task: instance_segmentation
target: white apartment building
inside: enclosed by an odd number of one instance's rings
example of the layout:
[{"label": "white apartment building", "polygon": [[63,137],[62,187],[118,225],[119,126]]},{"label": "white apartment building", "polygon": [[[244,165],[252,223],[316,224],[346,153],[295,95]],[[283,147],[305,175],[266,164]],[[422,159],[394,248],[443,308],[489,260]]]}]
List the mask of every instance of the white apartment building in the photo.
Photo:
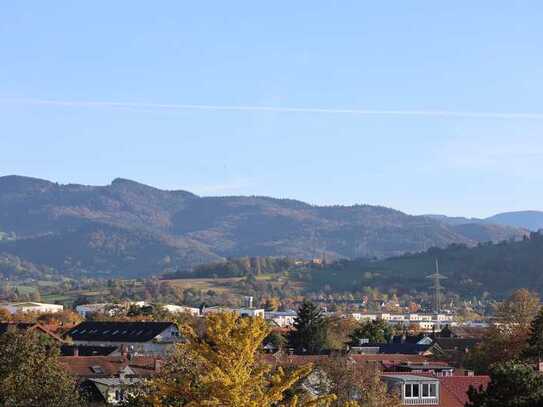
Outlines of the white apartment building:
[{"label": "white apartment building", "polygon": [[174,314],[179,313],[186,313],[195,316],[199,316],[200,314],[200,310],[199,308],[184,306],[175,305],[171,304],[165,304],[167,305],[162,305],[162,308],[169,312]]},{"label": "white apartment building", "polygon": [[63,305],[41,303],[35,302],[22,302],[20,303],[6,303],[0,304],[0,308],[5,309],[11,314],[22,313],[38,313],[42,314],[45,313],[55,313],[63,311]]}]

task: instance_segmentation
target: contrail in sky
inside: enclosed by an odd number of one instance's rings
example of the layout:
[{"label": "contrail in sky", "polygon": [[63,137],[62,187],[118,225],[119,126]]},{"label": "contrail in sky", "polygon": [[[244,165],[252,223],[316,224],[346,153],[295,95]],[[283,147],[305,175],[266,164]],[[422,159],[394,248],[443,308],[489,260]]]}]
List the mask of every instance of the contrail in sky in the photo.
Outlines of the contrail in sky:
[{"label": "contrail in sky", "polygon": [[292,107],[232,105],[176,104],[121,102],[64,100],[40,99],[18,99],[0,98],[0,103],[7,104],[40,105],[95,108],[136,108],[166,110],[190,110],[213,111],[258,112],[299,113],[322,114],[344,114],[366,116],[394,116],[417,117],[468,118],[495,119],[532,119],[539,120],[543,119],[543,113],[531,112],[494,112],[472,111],[428,110],[376,109],[319,108],[309,107]]}]

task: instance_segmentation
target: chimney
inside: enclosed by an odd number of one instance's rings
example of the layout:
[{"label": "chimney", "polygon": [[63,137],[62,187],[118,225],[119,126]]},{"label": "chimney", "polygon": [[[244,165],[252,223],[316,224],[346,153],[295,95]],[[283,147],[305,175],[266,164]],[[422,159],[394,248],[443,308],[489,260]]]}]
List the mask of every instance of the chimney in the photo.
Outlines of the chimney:
[{"label": "chimney", "polygon": [[74,346],[73,351],[73,355],[74,357],[78,357],[79,355],[79,350],[78,346]]}]

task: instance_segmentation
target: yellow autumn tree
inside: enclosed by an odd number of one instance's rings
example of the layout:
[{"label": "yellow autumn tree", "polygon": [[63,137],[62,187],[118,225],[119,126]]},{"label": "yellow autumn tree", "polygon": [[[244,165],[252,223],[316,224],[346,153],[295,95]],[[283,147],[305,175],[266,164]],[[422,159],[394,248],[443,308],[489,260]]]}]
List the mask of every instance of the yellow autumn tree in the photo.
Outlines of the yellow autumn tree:
[{"label": "yellow autumn tree", "polygon": [[203,323],[192,326],[183,326],[182,332],[186,341],[178,346],[159,376],[152,380],[143,395],[136,395],[130,405],[159,407],[180,406],[194,407],[209,406],[234,407],[262,407],[279,405],[290,407],[326,406],[334,397],[328,396],[313,398],[295,396],[285,402],[285,392],[311,372],[312,366],[304,366],[287,373],[281,367],[275,368],[259,361],[259,348],[263,339],[267,336],[270,330],[265,320],[261,318],[241,318],[233,313],[217,313],[206,317]]}]

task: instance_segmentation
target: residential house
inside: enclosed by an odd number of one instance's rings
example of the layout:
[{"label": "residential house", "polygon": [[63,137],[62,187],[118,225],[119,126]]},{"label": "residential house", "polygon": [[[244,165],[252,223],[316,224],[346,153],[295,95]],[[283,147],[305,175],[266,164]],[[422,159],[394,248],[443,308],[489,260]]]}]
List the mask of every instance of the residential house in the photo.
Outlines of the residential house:
[{"label": "residential house", "polygon": [[113,354],[119,354],[123,346],[133,353],[147,355],[164,355],[172,345],[180,341],[180,334],[176,324],[169,322],[157,322],[145,321],[135,322],[113,321],[84,321],[67,332],[65,336],[71,340],[75,345],[100,346],[115,346],[118,350]]},{"label": "residential house", "polygon": [[417,374],[421,373],[430,374],[436,376],[451,376],[454,374],[455,368],[449,365],[445,362],[439,362],[427,361],[415,363],[408,361],[393,366],[394,371],[399,372],[403,372]]},{"label": "residential house", "polygon": [[81,390],[89,400],[91,406],[115,405],[124,401],[131,386],[137,385],[142,379],[148,378],[159,372],[162,365],[162,358],[134,356],[125,352],[120,356],[92,356],[84,357],[78,356],[60,357],[59,362],[67,371],[75,377]]},{"label": "residential house", "polygon": [[432,354],[439,358],[450,362],[457,366],[461,366],[467,353],[479,343],[483,340],[479,338],[474,338],[436,337],[433,345],[431,349]]},{"label": "residential house", "polygon": [[395,374],[387,373],[382,375],[382,380],[387,384],[389,391],[394,392],[400,396],[403,405],[431,406],[444,407],[464,407],[468,399],[467,392],[471,385],[476,388],[487,386],[490,380],[488,376],[453,376],[435,377],[417,374]]},{"label": "residential house", "polygon": [[399,395],[403,405],[409,405],[440,406],[440,380],[434,377],[405,374],[390,375],[392,374],[385,374],[380,377],[387,385],[389,391]]}]

